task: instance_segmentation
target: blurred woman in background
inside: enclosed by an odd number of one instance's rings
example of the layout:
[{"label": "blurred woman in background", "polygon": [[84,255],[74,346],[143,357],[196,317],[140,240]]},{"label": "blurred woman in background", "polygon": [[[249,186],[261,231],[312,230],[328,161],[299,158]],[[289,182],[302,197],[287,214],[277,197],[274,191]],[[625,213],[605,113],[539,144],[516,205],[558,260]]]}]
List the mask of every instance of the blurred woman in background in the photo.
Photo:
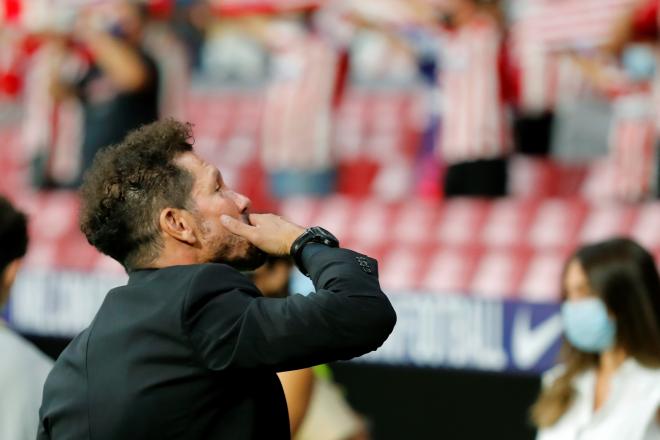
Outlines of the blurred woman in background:
[{"label": "blurred woman in background", "polygon": [[532,419],[539,429],[538,440],[607,439],[645,440],[660,439],[660,280],[652,255],[632,240],[619,238],[583,247],[577,251],[569,261],[564,272],[562,313],[565,335],[562,364],[549,371],[544,377],[544,389],[532,409]]}]

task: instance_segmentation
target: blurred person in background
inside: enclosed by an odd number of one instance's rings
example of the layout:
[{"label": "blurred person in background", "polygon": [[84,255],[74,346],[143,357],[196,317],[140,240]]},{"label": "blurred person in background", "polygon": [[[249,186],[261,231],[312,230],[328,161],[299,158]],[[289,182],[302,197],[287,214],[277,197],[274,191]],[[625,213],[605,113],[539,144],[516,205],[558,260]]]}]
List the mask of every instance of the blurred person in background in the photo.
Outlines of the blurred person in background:
[{"label": "blurred person in background", "polygon": [[[609,40],[606,44],[605,48],[607,52],[616,55],[621,55],[631,43],[643,41],[648,43],[652,43],[657,41],[659,35],[660,19],[659,13],[660,1],[656,0],[639,0],[626,14],[622,15],[612,30]],[[646,66],[654,63],[655,58],[653,52],[642,55],[635,56],[639,60],[635,64],[639,66]]]},{"label": "blurred person in background", "polygon": [[293,11],[285,10],[268,18],[263,26],[262,40],[270,52],[271,68],[264,104],[262,154],[263,163],[270,176],[271,186],[275,196],[282,197],[305,194],[314,195],[327,195],[335,190],[336,169],[335,158],[332,150],[334,113],[340,99],[343,80],[347,72],[346,58],[342,58],[341,51],[329,35],[318,28],[316,16],[317,8],[314,4]]},{"label": "blurred person in background", "polygon": [[149,20],[143,27],[141,46],[147,55],[152,57],[158,69],[159,90],[158,103],[158,117],[163,118],[183,119],[185,115],[185,104],[190,86],[190,75],[193,52],[191,52],[175,27],[175,14],[174,5],[166,1],[157,0],[152,2],[155,6],[148,9]]},{"label": "blurred person in background", "polygon": [[50,92],[53,61],[59,63],[61,58],[61,45],[67,44],[63,33],[51,32],[42,38],[49,44],[40,44],[32,57],[24,78],[25,84],[23,96],[22,138],[24,151],[30,163],[32,185],[38,188],[46,189],[70,185],[76,178],[80,171],[79,158],[80,154],[82,125],[82,112],[80,102],[73,97],[66,99],[54,99]]},{"label": "blurred person in background", "polygon": [[[321,228],[303,228],[272,214],[250,214],[251,200],[227,187],[218,169],[199,157],[192,149],[190,124],[164,119],[131,132],[123,142],[99,152],[82,185],[81,228],[91,245],[120,262],[129,274],[128,284],[110,291],[90,326],[76,337],[58,359],[45,384],[43,402],[40,410],[39,439],[114,439],[125,438],[155,439],[172,438],[201,439],[289,439],[290,431],[285,397],[276,373],[359,356],[380,346],[392,331],[397,315],[379,286],[376,261],[341,247],[335,237]],[[308,273],[317,291],[313,294],[276,298],[264,298],[251,281],[237,270],[251,270],[261,265],[267,255],[291,255],[302,273]]]},{"label": "blurred person in background", "polygon": [[562,286],[564,300],[561,309],[565,335],[562,364],[550,370],[543,378],[544,389],[532,409],[532,419],[539,429],[538,440],[611,440],[648,440],[660,438],[660,279],[652,256],[638,244],[628,239],[617,238],[580,248],[570,259],[564,271]]},{"label": "blurred person in background", "polygon": [[56,98],[75,97],[82,103],[83,127],[80,171],[74,182],[76,186],[80,184],[84,171],[90,166],[96,153],[106,146],[120,142],[130,130],[158,119],[159,76],[155,62],[144,50],[140,44],[147,14],[144,7],[127,0],[121,0],[91,6],[80,13],[69,44],[60,44],[61,55],[52,68],[51,91]]},{"label": "blurred person in background", "polygon": [[[324,364],[315,367],[277,373],[285,393],[289,416],[289,421],[293,440],[367,440],[369,436],[364,421],[352,409],[337,387],[332,381],[330,368]],[[248,275],[265,297],[282,298],[289,296],[291,272],[294,264],[290,257],[268,257],[265,264]]]},{"label": "blurred person in background", "polygon": [[191,69],[195,71],[199,70],[201,66],[201,50],[204,44],[205,38],[205,34],[204,30],[208,27],[208,22],[212,17],[208,3],[200,1],[190,0],[177,1],[173,6],[173,16],[171,20],[172,29],[178,38],[185,47],[188,55]]},{"label": "blurred person in background", "polygon": [[508,188],[508,159],[511,149],[509,119],[505,100],[507,93],[504,42],[504,33],[500,24],[501,17],[494,13],[494,3],[486,0],[448,0],[439,6],[446,28],[442,33],[440,47],[440,68],[438,72],[438,82],[441,94],[441,124],[435,150],[447,166],[444,177],[444,192],[447,197],[458,196],[497,197],[506,195]]},{"label": "blurred person in background", "polygon": [[[48,374],[52,367],[52,361],[30,344],[10,330],[4,321],[0,320],[0,438],[10,440],[32,440],[37,436],[38,412],[42,396],[42,388]],[[16,210],[6,198],[0,196],[0,308],[4,308],[9,299],[10,291],[16,277],[22,258],[26,253],[28,241],[27,230],[27,220],[24,214]]]},{"label": "blurred person in background", "polygon": [[657,46],[660,20],[658,0],[643,0],[631,5],[615,24],[604,47],[600,59],[582,59],[581,66],[594,83],[611,101],[612,113],[609,144],[610,162],[613,170],[612,193],[618,199],[630,202],[637,202],[648,198],[658,191],[659,163],[657,159],[660,124],[660,77],[657,72]]}]

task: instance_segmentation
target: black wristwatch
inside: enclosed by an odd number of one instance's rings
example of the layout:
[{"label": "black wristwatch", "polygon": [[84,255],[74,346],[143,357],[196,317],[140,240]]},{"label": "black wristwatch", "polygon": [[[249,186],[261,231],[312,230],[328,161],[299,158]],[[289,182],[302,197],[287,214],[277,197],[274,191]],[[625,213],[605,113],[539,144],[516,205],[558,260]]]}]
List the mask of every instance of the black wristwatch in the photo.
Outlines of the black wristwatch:
[{"label": "black wristwatch", "polygon": [[305,245],[309,243],[317,243],[332,247],[338,247],[339,243],[338,239],[326,229],[317,226],[313,227],[307,228],[304,233],[299,236],[293,243],[290,250],[290,253],[293,258],[295,263],[298,268],[304,275],[309,276],[308,272],[302,263],[302,252]]}]

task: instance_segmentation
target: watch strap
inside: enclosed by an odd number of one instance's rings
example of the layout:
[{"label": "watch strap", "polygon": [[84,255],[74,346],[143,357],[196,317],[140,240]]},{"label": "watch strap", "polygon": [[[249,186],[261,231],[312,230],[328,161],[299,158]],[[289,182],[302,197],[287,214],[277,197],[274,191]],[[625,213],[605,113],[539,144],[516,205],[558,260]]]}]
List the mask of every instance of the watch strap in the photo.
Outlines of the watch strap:
[{"label": "watch strap", "polygon": [[309,276],[309,274],[303,262],[303,250],[306,245],[310,243],[316,243],[331,247],[338,247],[339,243],[335,236],[326,230],[320,227],[309,227],[292,243],[290,253],[297,267],[304,275]]}]

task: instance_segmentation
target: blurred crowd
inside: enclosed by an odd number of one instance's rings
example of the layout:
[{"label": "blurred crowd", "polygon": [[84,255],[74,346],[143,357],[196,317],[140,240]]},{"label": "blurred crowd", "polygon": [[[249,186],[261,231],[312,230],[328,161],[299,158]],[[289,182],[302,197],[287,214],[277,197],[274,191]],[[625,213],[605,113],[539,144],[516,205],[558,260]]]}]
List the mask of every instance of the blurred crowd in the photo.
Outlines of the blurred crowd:
[{"label": "blurred crowd", "polygon": [[186,120],[188,91],[203,86],[259,94],[264,115],[253,123],[260,125],[260,163],[267,172],[272,194],[280,198],[295,194],[324,195],[336,191],[338,175],[337,139],[342,136],[336,122],[347,95],[356,90],[385,94],[400,90],[414,97],[417,110],[412,162],[408,164],[408,191],[423,195],[500,197],[512,193],[512,160],[519,157],[549,158],[551,163],[578,163],[603,176],[590,192],[625,201],[637,201],[654,197],[658,191],[656,154],[660,113],[656,68],[658,2],[653,0],[566,0],[557,5],[547,0],[380,0],[198,1],[152,0],[140,2],[100,1],[6,0],[0,14],[0,107],[21,105],[25,159],[31,163],[32,182],[38,187],[78,187],[82,173],[98,150],[119,140],[129,129],[168,115]]}]

